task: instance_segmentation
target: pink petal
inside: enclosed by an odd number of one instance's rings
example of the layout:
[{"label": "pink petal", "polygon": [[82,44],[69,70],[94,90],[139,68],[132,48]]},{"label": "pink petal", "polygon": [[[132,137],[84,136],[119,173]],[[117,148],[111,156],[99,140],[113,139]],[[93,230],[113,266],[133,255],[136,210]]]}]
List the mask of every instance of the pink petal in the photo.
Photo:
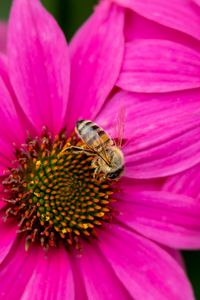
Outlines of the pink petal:
[{"label": "pink petal", "polygon": [[70,101],[68,109],[67,120],[68,124],[73,128],[75,121],[79,118],[92,118],[99,110],[102,106],[106,98],[112,89],[115,83],[119,73],[121,65],[124,46],[123,37],[123,10],[114,5],[110,5],[103,1],[99,6],[97,6],[94,13],[78,32],[73,39],[70,45],[71,57],[72,63],[71,74],[72,82],[70,92]]},{"label": "pink petal", "polygon": [[87,295],[82,275],[80,271],[79,263],[78,262],[78,258],[81,257],[82,253],[82,248],[80,252],[80,250],[76,251],[72,251],[70,255],[70,261],[72,269],[74,282],[75,288],[75,299],[78,300],[85,300],[87,299]]},{"label": "pink petal", "polygon": [[196,203],[192,198],[186,196],[173,193],[155,191],[148,191],[132,193],[126,191],[125,187],[118,197],[123,200],[116,203],[115,206],[119,212],[117,219],[121,221],[124,224],[153,240],[173,248],[196,249],[200,247],[200,203]]},{"label": "pink petal", "polygon": [[125,57],[123,61],[122,69],[117,84],[121,88],[128,91],[145,92],[164,92],[180,90],[198,87],[200,86],[200,54],[197,52],[180,44],[165,40],[157,40],[146,39],[142,40],[135,40],[126,44],[125,51]]},{"label": "pink petal", "polygon": [[200,11],[199,7],[194,5],[191,0],[174,0],[169,2],[164,0],[148,0],[144,1],[138,0],[115,0],[115,2],[123,6],[131,9],[145,17],[149,19],[171,28],[176,29],[192,36],[200,40],[200,34],[199,19]]},{"label": "pink petal", "polygon": [[[0,220],[0,234],[1,238],[0,239],[0,263],[2,263],[2,262],[8,254],[13,245],[15,240],[16,240],[18,227],[17,229],[17,227],[16,224],[15,224],[9,220],[8,220],[5,222],[2,217],[2,215],[1,213]],[[2,207],[2,202],[1,205]]]},{"label": "pink petal", "polygon": [[9,166],[14,158],[14,150],[13,143],[19,146],[23,143],[25,139],[26,133],[19,118],[16,107],[11,96],[10,92],[2,78],[5,80],[5,78],[1,66],[1,58],[0,61],[0,74],[2,74],[2,77],[0,77],[0,104],[1,102],[0,111],[0,130],[1,134],[0,139],[0,176],[4,168]]},{"label": "pink petal", "polygon": [[199,138],[200,134],[200,128],[194,128],[178,137],[176,137],[169,141],[155,147],[149,150],[142,151],[136,155],[132,155],[126,159],[126,176],[136,178],[152,178],[162,176],[172,175],[189,168],[197,163],[200,159],[197,154],[200,149],[200,142]]},{"label": "pink petal", "polygon": [[25,114],[19,104],[12,86],[10,82],[10,80],[8,72],[8,66],[7,57],[3,55],[0,54],[0,77],[1,77],[9,92],[12,99],[13,104],[15,108],[19,119],[20,119],[20,123],[22,124],[23,129],[25,128],[27,129],[22,131],[27,131],[33,136],[35,136],[37,134],[35,129],[34,128],[31,124],[30,121]]},{"label": "pink petal", "polygon": [[[6,203],[4,199],[7,199],[5,196],[6,193],[4,192],[4,188],[2,184],[0,184],[0,209],[4,208],[6,205]],[[1,165],[0,167],[0,173],[3,173],[4,169],[2,169]],[[2,176],[1,179],[2,181]]]},{"label": "pink petal", "polygon": [[[16,300],[20,299],[25,289],[33,271],[40,262],[40,257],[43,256],[45,261],[44,252],[41,248],[37,247],[32,247],[35,249],[32,249],[27,252],[25,250],[25,240],[18,240],[15,244],[11,250],[9,254],[0,266],[0,299],[11,299]],[[32,296],[32,291],[30,291],[29,298],[34,299]]]},{"label": "pink petal", "polygon": [[119,92],[112,98],[108,101],[104,108],[96,119],[97,123],[110,132],[114,124],[113,120],[122,106],[126,109],[125,130],[124,138],[128,140],[127,144],[123,149],[126,161],[125,176],[135,178],[147,178],[163,176],[177,173],[191,167],[200,161],[200,105],[200,90],[191,90],[182,92],[161,94],[139,94],[123,92]]},{"label": "pink petal", "polygon": [[6,49],[7,37],[7,23],[5,22],[0,22],[0,52],[5,53],[6,53]]},{"label": "pink petal", "polygon": [[[0,211],[1,209],[0,214],[0,218],[2,218],[2,220],[0,220],[1,221],[5,221],[4,219],[5,213],[4,209],[7,203],[6,203],[5,199],[9,199],[10,197],[10,196],[9,192],[5,191],[5,189],[2,183],[2,182],[4,179],[4,177],[2,176],[0,176]],[[0,174],[3,173],[4,169],[4,168],[1,164],[0,166]],[[9,222],[5,224],[10,224]],[[12,225],[11,226],[12,228]]]},{"label": "pink petal", "polygon": [[13,148],[11,143],[11,145],[8,143],[4,141],[0,137],[0,176],[4,175],[7,168],[12,167],[12,162],[15,158],[14,153],[14,146]]},{"label": "pink petal", "polygon": [[144,179],[138,179],[122,176],[122,177],[118,183],[119,188],[120,190],[124,188],[124,185],[127,193],[127,191],[131,193],[133,192],[147,191],[160,191],[163,187],[163,186],[166,182],[166,177],[162,178]]},{"label": "pink petal", "polygon": [[6,85],[7,85],[7,84],[9,81],[8,69],[7,62],[7,58],[4,54],[0,53],[0,78],[2,78],[2,79]]},{"label": "pink petal", "polygon": [[54,133],[58,132],[64,125],[64,118],[66,110],[68,96],[69,78],[69,63],[68,50],[64,35],[53,18],[41,5],[38,0],[15,0],[12,8],[9,27],[8,38],[8,45],[9,67],[10,75],[13,86],[21,105],[24,111],[40,133],[42,126],[46,125]]},{"label": "pink petal", "polygon": [[135,39],[157,39],[173,41],[173,42],[185,45],[186,46],[194,49],[198,51],[199,53],[200,49],[199,40],[196,39],[189,35],[184,33],[165,26],[139,15],[133,11],[129,10],[127,10],[126,15],[125,30],[124,28],[125,39],[127,42],[132,41]]},{"label": "pink petal", "polygon": [[165,247],[163,248],[178,262],[183,269],[186,269],[184,259],[181,253],[182,252],[171,248]]},{"label": "pink petal", "polygon": [[112,268],[107,261],[103,254],[98,248],[97,245],[88,245],[84,244],[80,255],[77,255],[76,259],[79,268],[80,274],[83,280],[87,295],[87,300],[102,300],[102,296],[106,294],[106,299],[110,300],[123,299],[132,299],[124,287],[121,282],[116,276]]},{"label": "pink petal", "polygon": [[37,260],[38,262],[36,266],[32,271],[30,278],[25,287],[24,292],[20,299],[23,300],[35,299],[50,300],[48,299],[58,300],[62,299],[66,299],[74,300],[74,284],[72,274],[71,266],[69,260],[68,253],[64,247],[60,246],[59,249],[50,249],[45,258],[45,252],[41,253],[42,249],[41,249],[39,257]]},{"label": "pink petal", "polygon": [[163,187],[163,190],[181,194],[184,194],[195,198],[199,198],[200,192],[200,175],[199,177],[200,171],[200,164],[197,164],[197,165],[185,171],[172,176],[167,179],[166,182]]},{"label": "pink petal", "polygon": [[165,300],[185,300],[194,299],[190,284],[189,283],[185,274],[179,264],[165,251],[163,249],[152,242],[134,233],[121,228],[115,225],[111,225],[109,230],[110,231],[99,237],[100,241],[99,246],[119,279],[124,285],[135,300],[147,299],[150,300],[160,299]]},{"label": "pink petal", "polygon": [[16,109],[9,92],[1,77],[0,78],[0,104],[1,102],[0,111],[0,121],[1,119],[0,125],[1,139],[6,142],[8,143],[8,147],[12,147],[12,151],[13,151],[13,147],[12,143],[15,142],[16,144],[20,144],[24,142],[25,136],[25,131],[20,122],[19,118],[17,114]]},{"label": "pink petal", "polygon": [[196,3],[198,5],[200,5],[200,0],[193,0],[195,4]]}]

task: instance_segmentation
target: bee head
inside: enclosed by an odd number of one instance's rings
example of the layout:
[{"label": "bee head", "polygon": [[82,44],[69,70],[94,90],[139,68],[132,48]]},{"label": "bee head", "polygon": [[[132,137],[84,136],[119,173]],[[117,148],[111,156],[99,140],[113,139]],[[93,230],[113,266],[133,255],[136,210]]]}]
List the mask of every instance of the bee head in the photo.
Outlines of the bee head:
[{"label": "bee head", "polygon": [[122,173],[124,169],[123,167],[121,168],[120,168],[113,172],[110,172],[106,174],[106,178],[111,180],[115,180],[119,179],[122,174]]}]

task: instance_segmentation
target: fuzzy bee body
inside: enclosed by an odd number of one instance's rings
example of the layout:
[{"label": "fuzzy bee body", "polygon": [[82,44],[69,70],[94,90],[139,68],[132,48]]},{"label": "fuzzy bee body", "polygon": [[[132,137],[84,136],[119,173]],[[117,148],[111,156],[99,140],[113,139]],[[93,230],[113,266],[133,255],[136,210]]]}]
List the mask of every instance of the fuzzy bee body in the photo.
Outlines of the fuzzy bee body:
[{"label": "fuzzy bee body", "polygon": [[88,120],[81,120],[76,123],[76,129],[75,127],[76,132],[78,135],[87,146],[97,152],[102,152],[105,147],[114,145],[112,140],[106,132],[100,127],[93,122]]},{"label": "fuzzy bee body", "polygon": [[88,150],[86,149],[82,150],[86,153],[87,152],[95,156],[92,164],[95,167],[94,176],[98,174],[102,173],[104,179],[108,179],[115,180],[119,179],[122,174],[124,167],[124,157],[122,152],[120,148],[116,146],[114,142],[108,134],[99,126],[95,123],[89,120],[79,120],[76,124],[75,130],[77,134],[86,146],[87,146]]}]

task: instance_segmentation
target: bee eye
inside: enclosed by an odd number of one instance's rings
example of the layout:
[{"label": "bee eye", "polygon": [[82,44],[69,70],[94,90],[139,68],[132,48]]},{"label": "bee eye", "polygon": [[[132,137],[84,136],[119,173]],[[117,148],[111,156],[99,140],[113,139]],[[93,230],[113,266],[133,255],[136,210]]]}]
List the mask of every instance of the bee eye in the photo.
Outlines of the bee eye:
[{"label": "bee eye", "polygon": [[112,180],[117,179],[121,176],[123,171],[123,167],[119,169],[114,172],[111,172],[107,174],[107,178],[111,179]]},{"label": "bee eye", "polygon": [[111,179],[115,179],[117,176],[118,175],[114,172],[115,173],[111,173],[107,174],[107,178]]}]

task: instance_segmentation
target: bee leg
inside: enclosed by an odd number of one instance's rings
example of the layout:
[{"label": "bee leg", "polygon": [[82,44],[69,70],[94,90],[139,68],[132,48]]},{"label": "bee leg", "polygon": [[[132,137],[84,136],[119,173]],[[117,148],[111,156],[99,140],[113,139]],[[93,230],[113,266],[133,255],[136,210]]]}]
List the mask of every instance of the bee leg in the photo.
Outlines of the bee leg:
[{"label": "bee leg", "polygon": [[96,169],[93,175],[93,177],[98,181],[96,182],[101,183],[106,180],[106,177],[104,176],[102,176],[101,172],[100,174],[100,169]]},{"label": "bee leg", "polygon": [[100,170],[99,166],[96,166],[95,171],[94,169],[93,177],[94,179],[98,179],[98,176],[100,172]]},{"label": "bee leg", "polygon": [[95,156],[91,163],[91,165],[94,169],[95,167],[95,170],[99,168],[99,165],[97,163],[98,159],[97,155],[96,158]]},{"label": "bee leg", "polygon": [[97,156],[93,159],[92,163],[92,167],[94,168],[93,178],[95,178],[97,180],[101,182],[100,174],[101,170],[101,169],[98,163],[98,158]]},{"label": "bee leg", "polygon": [[88,149],[85,149],[81,147],[73,146],[71,146],[65,149],[67,150],[64,151],[68,152],[66,151],[72,151],[74,153],[83,153],[87,155],[91,155],[95,153],[94,152]]}]

